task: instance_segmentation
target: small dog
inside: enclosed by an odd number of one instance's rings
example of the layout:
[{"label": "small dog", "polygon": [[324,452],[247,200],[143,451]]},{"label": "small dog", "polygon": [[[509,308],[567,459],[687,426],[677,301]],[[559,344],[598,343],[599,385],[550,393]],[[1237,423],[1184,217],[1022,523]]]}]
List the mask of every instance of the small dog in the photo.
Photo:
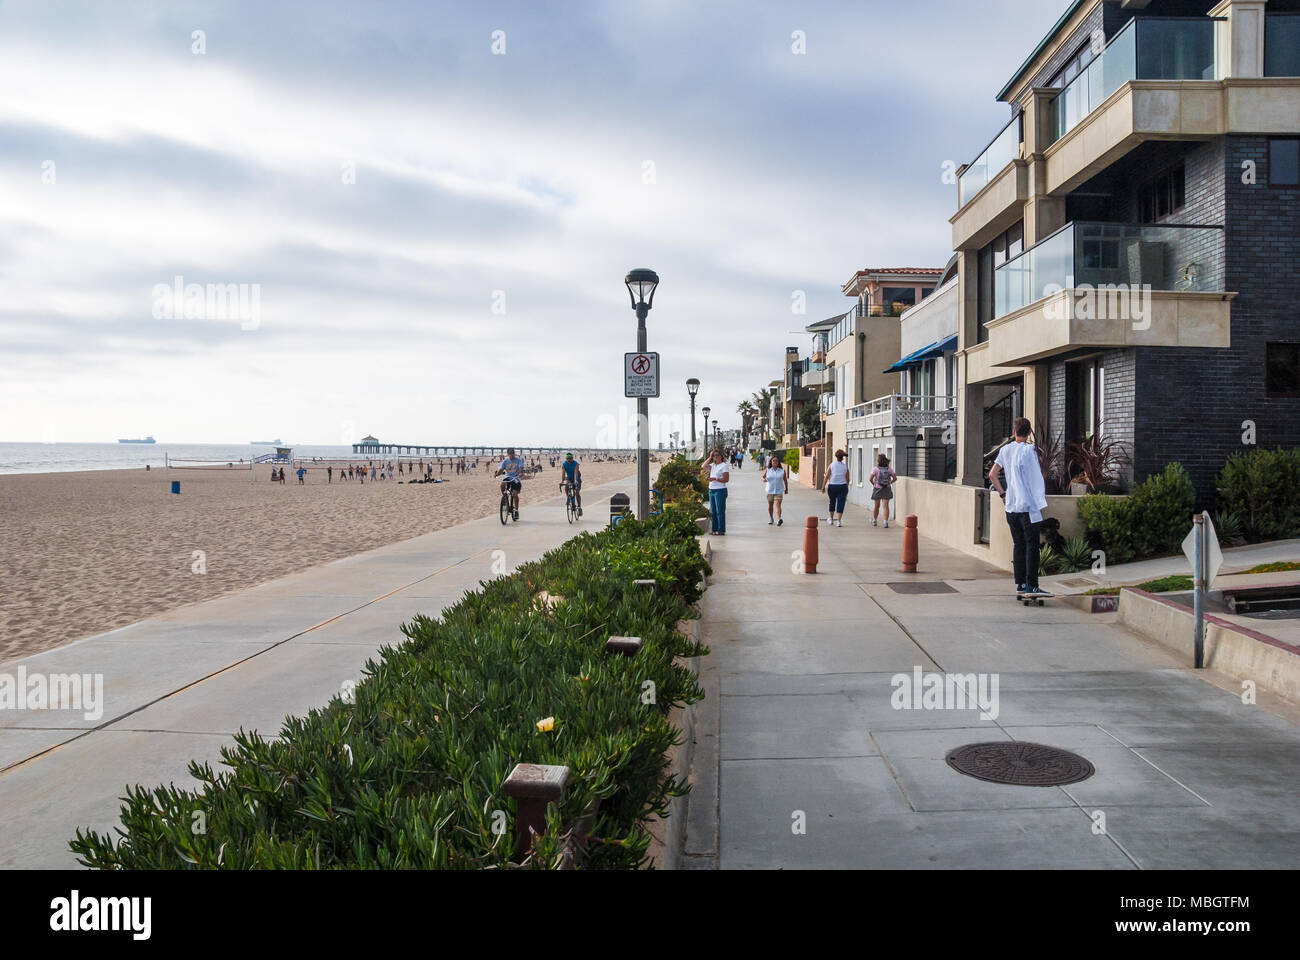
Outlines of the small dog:
[{"label": "small dog", "polygon": [[1065,539],[1060,533],[1060,519],[1050,517],[1044,519],[1039,525],[1040,536],[1047,547],[1054,549],[1059,553],[1064,549]]}]

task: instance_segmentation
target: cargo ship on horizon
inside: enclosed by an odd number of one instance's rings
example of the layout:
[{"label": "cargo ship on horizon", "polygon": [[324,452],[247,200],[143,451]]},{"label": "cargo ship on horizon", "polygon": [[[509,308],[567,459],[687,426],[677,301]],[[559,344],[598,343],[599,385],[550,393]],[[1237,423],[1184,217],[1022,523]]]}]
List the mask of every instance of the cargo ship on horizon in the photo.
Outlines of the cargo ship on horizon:
[{"label": "cargo ship on horizon", "polygon": [[126,439],[119,438],[117,443],[124,444],[152,444],[156,443],[154,436],[149,436],[144,438]]}]

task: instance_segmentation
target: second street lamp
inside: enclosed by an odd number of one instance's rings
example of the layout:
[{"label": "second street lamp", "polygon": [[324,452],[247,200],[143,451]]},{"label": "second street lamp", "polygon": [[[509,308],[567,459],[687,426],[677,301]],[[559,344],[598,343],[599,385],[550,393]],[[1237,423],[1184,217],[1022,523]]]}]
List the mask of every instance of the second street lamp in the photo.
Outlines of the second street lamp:
[{"label": "second street lamp", "polygon": [[696,441],[696,419],[695,414],[696,398],[700,385],[700,381],[694,377],[686,381],[687,388],[690,399],[691,419],[691,440],[692,446]]},{"label": "second street lamp", "polygon": [[[632,269],[626,276],[625,281],[638,322],[637,339],[637,352],[643,354],[647,351],[647,336],[645,320],[653,304],[654,295],[659,281],[658,275],[651,269]],[[649,451],[648,398],[637,397],[638,438],[638,490],[637,519],[643,521],[649,517]]]},{"label": "second street lamp", "polygon": [[709,454],[709,423],[710,407],[704,406],[702,409],[704,420],[704,451],[706,460]]}]

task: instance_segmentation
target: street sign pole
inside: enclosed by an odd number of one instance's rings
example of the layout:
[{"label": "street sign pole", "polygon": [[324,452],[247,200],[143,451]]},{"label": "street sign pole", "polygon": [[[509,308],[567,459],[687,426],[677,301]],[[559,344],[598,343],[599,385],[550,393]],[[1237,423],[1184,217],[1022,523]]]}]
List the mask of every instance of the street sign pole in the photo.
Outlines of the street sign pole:
[{"label": "street sign pole", "polygon": [[1204,664],[1204,598],[1206,586],[1206,526],[1204,512],[1195,516],[1194,541],[1195,545],[1193,566],[1194,584],[1194,618],[1195,622],[1194,643],[1194,668],[1201,669]]}]

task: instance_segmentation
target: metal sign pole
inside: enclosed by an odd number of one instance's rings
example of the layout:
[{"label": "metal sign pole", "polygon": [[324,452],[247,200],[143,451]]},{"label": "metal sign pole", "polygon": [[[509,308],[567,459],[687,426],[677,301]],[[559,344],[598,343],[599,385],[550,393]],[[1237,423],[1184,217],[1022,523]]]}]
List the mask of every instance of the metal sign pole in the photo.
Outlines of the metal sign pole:
[{"label": "metal sign pole", "polygon": [[1207,554],[1205,513],[1200,513],[1195,518],[1194,557],[1193,569],[1194,577],[1194,617],[1195,621],[1194,644],[1194,667],[1199,670],[1204,666],[1204,605],[1206,582],[1206,564]]},{"label": "metal sign pole", "polygon": [[[644,522],[649,516],[649,459],[648,400],[645,396],[637,399],[638,439],[638,485],[637,520]],[[647,332],[645,324],[645,312],[638,312],[638,354],[645,354],[647,350]]]}]

